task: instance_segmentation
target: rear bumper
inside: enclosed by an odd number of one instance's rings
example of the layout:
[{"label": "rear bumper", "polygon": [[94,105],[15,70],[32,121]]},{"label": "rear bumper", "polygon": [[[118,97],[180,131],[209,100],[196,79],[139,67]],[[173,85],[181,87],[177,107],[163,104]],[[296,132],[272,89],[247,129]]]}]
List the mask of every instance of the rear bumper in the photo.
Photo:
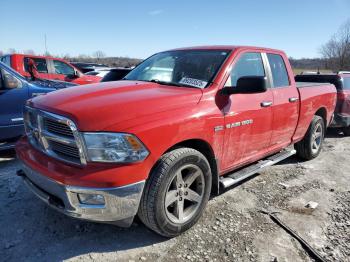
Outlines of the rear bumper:
[{"label": "rear bumper", "polygon": [[346,127],[350,126],[350,116],[348,115],[344,115],[339,113],[335,113],[334,116],[334,118],[330,126],[333,127]]},{"label": "rear bumper", "polygon": [[[22,162],[22,171],[18,172],[23,179],[25,183],[34,194],[52,208],[71,217],[97,222],[110,223],[125,227],[130,226],[138,210],[139,204],[143,190],[144,185],[144,181],[137,183],[119,187],[109,188],[96,188],[71,186],[65,185],[40,174]],[[78,198],[78,194],[98,194],[104,197],[104,204],[100,205],[82,204]]]}]

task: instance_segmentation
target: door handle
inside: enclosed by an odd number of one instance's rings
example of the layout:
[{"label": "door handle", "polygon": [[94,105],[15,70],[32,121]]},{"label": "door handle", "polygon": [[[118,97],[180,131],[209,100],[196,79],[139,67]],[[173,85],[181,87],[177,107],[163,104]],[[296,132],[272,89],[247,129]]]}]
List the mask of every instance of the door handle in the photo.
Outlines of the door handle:
[{"label": "door handle", "polygon": [[270,107],[273,103],[270,101],[263,101],[265,102],[261,102],[261,107]]},{"label": "door handle", "polygon": [[289,100],[290,104],[291,103],[295,102],[299,100],[300,99],[296,97],[293,97],[289,98]]}]

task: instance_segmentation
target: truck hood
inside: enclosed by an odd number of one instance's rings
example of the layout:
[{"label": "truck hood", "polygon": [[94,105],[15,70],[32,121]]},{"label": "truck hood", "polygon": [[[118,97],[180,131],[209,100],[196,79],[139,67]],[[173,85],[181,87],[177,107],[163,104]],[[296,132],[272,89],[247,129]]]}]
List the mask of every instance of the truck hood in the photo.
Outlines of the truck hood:
[{"label": "truck hood", "polygon": [[155,115],[161,113],[189,107],[193,108],[199,101],[202,95],[202,90],[194,88],[169,86],[146,82],[136,81],[117,81],[81,86],[77,86],[50,93],[46,95],[37,97],[29,101],[30,106],[61,115],[63,115],[73,120],[81,131],[102,131],[113,125],[121,124],[125,129],[128,125],[128,120],[134,124],[141,124],[146,119],[145,116]]}]

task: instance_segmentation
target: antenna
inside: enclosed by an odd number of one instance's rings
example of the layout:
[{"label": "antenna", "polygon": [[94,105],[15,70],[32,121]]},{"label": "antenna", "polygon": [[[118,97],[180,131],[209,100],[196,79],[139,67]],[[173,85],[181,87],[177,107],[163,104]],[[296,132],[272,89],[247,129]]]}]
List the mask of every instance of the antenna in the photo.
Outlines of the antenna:
[{"label": "antenna", "polygon": [[44,37],[45,47],[45,55],[49,54],[48,53],[47,46],[47,38],[45,33]]}]

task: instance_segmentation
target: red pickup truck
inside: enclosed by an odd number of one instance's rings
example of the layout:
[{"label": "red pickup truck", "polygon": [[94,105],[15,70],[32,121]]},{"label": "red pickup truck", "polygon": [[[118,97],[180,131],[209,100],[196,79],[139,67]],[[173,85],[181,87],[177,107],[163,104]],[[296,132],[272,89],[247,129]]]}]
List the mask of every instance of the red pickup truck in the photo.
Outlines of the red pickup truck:
[{"label": "red pickup truck", "polygon": [[334,118],[332,123],[331,123],[330,127],[338,128],[342,129],[345,136],[350,136],[350,72],[341,72],[341,71],[336,74],[302,74],[295,77],[296,81],[320,83],[329,83],[334,84],[337,90],[337,102],[334,114]]},{"label": "red pickup truck", "polygon": [[37,69],[38,77],[43,79],[58,80],[68,82],[72,82],[76,84],[81,85],[95,83],[99,82],[103,78],[96,76],[89,76],[85,75],[81,72],[75,67],[73,65],[62,59],[56,58],[49,56],[39,56],[19,54],[11,54],[0,57],[0,61],[6,64],[11,67],[25,77],[30,77],[29,68],[30,60],[33,60]]},{"label": "red pickup truck", "polygon": [[18,173],[33,192],[50,206],[72,217],[122,226],[129,226],[137,214],[146,226],[166,237],[176,236],[193,226],[201,216],[211,193],[219,193],[219,189],[229,187],[294,154],[304,159],[312,159],[320,153],[326,127],[331,122],[336,100],[336,88],[331,84],[296,84],[287,56],[281,51],[263,48],[234,46],[210,46],[179,49],[161,52],[148,58],[128,74],[123,81],[101,83],[88,88],[76,87],[34,98],[27,103],[25,114],[26,135],[17,144],[17,154],[24,167]]}]

